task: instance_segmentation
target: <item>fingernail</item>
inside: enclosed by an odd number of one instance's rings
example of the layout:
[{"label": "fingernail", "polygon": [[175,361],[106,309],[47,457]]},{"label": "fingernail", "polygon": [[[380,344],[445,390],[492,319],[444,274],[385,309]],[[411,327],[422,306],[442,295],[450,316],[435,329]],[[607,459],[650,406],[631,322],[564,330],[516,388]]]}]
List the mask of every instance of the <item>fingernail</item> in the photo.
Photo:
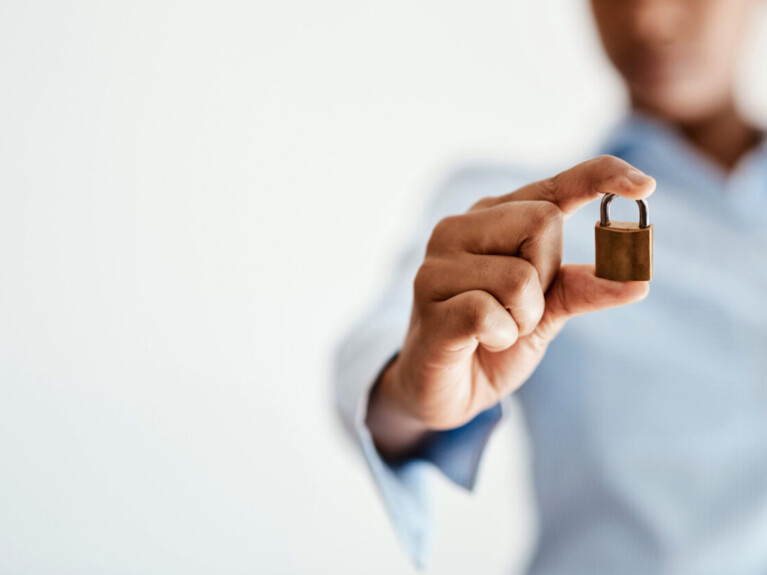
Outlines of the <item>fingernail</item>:
[{"label": "fingernail", "polygon": [[636,169],[630,169],[627,173],[627,177],[633,184],[637,186],[641,186],[645,184],[652,179],[647,175],[640,171]]}]

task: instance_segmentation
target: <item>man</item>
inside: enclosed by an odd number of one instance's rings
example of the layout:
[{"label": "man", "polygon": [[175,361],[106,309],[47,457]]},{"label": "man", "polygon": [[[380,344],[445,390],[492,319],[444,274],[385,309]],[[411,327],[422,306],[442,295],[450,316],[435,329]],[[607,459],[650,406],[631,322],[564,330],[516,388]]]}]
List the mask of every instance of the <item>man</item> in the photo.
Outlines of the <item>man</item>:
[{"label": "man", "polygon": [[[417,563],[424,563],[427,523],[420,480],[423,461],[431,462],[457,483],[471,489],[485,441],[502,415],[510,394],[521,403],[533,450],[533,474],[540,519],[540,536],[530,573],[740,573],[767,573],[767,282],[767,147],[761,132],[742,118],[735,105],[733,78],[744,32],[757,0],[592,0],[591,4],[605,50],[629,88],[632,113],[605,144],[603,155],[535,183],[511,168],[480,168],[461,172],[446,185],[381,303],[349,337],[338,356],[338,396],[342,416],[360,443],[398,530]],[[649,197],[649,202],[655,230],[655,280],[649,282],[615,282],[595,277],[593,265],[561,262],[593,262],[596,207],[590,203],[609,191],[631,200]],[[614,209],[631,209],[637,219],[634,201],[615,200]]]}]

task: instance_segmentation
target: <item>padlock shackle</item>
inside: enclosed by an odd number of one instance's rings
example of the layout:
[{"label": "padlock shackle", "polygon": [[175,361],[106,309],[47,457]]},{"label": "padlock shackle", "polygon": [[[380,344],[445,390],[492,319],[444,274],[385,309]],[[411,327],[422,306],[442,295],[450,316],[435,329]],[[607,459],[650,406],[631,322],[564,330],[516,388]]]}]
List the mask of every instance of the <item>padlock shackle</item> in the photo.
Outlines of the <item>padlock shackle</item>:
[{"label": "padlock shackle", "polygon": [[[602,197],[600,208],[600,225],[604,227],[610,226],[610,218],[609,207],[611,202],[617,195],[613,193],[607,193]],[[639,228],[643,229],[648,227],[649,211],[647,202],[643,199],[636,200],[639,207]]]}]

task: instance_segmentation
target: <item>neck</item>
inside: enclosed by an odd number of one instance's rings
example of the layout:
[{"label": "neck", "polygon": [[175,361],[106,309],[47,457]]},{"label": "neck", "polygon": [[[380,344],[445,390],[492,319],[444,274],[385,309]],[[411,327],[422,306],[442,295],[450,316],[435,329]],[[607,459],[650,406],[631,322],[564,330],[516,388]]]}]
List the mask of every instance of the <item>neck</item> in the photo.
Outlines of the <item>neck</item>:
[{"label": "neck", "polygon": [[731,172],[742,156],[756,145],[761,138],[761,132],[743,118],[731,99],[726,105],[712,113],[702,117],[691,120],[671,120],[666,118],[691,144],[719,165],[727,172]]}]

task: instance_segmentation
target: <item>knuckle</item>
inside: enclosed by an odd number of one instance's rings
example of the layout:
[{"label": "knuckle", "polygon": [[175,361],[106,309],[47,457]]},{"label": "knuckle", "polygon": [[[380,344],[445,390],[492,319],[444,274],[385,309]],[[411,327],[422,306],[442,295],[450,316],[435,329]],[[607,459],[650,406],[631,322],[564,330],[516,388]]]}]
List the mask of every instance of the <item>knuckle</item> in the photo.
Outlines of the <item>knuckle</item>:
[{"label": "knuckle", "polygon": [[542,294],[542,288],[540,283],[538,270],[533,265],[528,262],[523,260],[523,264],[519,266],[519,268],[514,275],[515,286],[512,292],[512,305],[527,307],[533,302],[537,301]]},{"label": "knuckle", "polygon": [[519,327],[520,333],[528,333],[537,325],[543,313],[543,304],[544,298],[538,275],[537,269],[531,264],[524,262],[515,273],[516,287],[507,305]]},{"label": "knuckle", "polygon": [[594,167],[601,171],[606,170],[612,171],[616,168],[623,166],[623,161],[615,156],[605,154],[594,157],[590,162]]},{"label": "knuckle", "polygon": [[522,258],[516,258],[514,264],[504,276],[504,282],[503,289],[504,295],[503,302],[506,307],[510,306],[521,296],[534,285],[537,278],[537,272],[534,266]]},{"label": "knuckle", "polygon": [[415,276],[413,283],[414,295],[416,299],[420,300],[428,296],[433,289],[436,272],[436,264],[429,259],[425,259],[419,268]]},{"label": "knuckle", "polygon": [[447,216],[438,222],[433,229],[427,245],[427,252],[432,252],[439,251],[454,235],[459,216]]},{"label": "knuckle", "polygon": [[560,188],[563,175],[562,173],[556,175],[540,181],[539,193],[541,198],[546,201],[553,203],[556,199],[558,195],[558,189]]},{"label": "knuckle", "polygon": [[481,210],[493,206],[495,202],[495,198],[487,196],[482,198],[476,202],[471,206],[470,211]]},{"label": "knuckle", "polygon": [[559,207],[550,202],[541,202],[539,208],[542,218],[547,225],[558,225],[563,222],[563,214]]},{"label": "knuckle", "polygon": [[484,333],[492,327],[492,316],[491,311],[484,298],[477,297],[472,299],[468,305],[467,314],[467,326],[473,334]]},{"label": "knuckle", "polygon": [[535,206],[531,218],[531,224],[533,229],[538,232],[550,229],[563,226],[563,215],[560,209],[554,204],[548,201],[538,201]]},{"label": "knuckle", "polygon": [[517,280],[517,293],[522,294],[539,287],[538,271],[531,263],[525,260],[520,260],[521,264],[516,274]]}]

